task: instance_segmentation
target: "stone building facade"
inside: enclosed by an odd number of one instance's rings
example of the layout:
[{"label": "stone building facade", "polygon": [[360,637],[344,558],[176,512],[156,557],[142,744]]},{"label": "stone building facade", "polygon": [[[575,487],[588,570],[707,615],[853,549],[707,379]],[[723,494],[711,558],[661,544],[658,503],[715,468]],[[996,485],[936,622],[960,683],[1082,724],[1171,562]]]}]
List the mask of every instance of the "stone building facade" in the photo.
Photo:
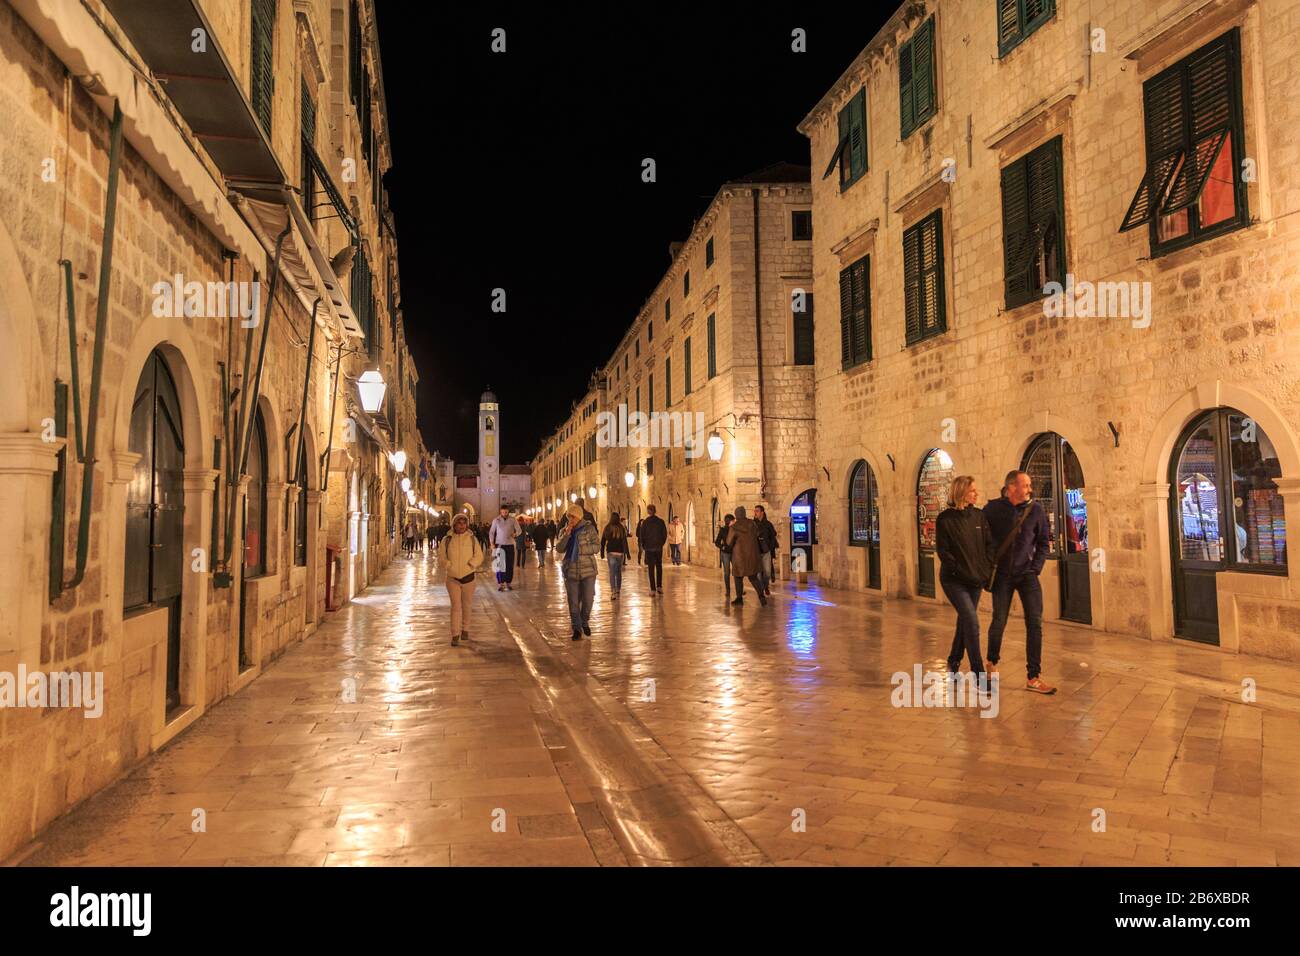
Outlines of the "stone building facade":
[{"label": "stone building facade", "polygon": [[[724,515],[740,505],[764,504],[778,529],[782,554],[790,554],[790,506],[801,493],[816,489],[814,462],[812,331],[815,318],[812,272],[811,194],[808,168],[781,163],[723,185],[685,241],[671,247],[671,265],[567,422],[544,443],[533,463],[535,508],[598,491],[592,512],[601,523],[618,510],[632,530],[651,503],[666,521],[678,515],[686,527],[683,560],[706,566],[718,565],[712,538]],[[637,413],[675,415],[638,448],[626,422]],[[719,461],[713,461],[706,446],[715,432],[723,445]],[[602,423],[619,422],[602,436]]]},{"label": "stone building facade", "polygon": [[1290,88],[1300,74],[1300,4],[1293,0],[1190,0],[1021,3],[947,0],[904,3],[799,126],[812,145],[813,283],[828,294],[817,330],[818,499],[822,581],[890,596],[939,601],[926,527],[941,504],[933,491],[954,474],[972,473],[987,496],[997,497],[1006,471],[1026,467],[1057,528],[1057,551],[1043,577],[1047,617],[1161,641],[1192,637],[1229,650],[1300,660],[1300,558],[1284,539],[1300,527],[1300,276],[1300,179],[1295,131],[1300,108]]},{"label": "stone building facade", "polygon": [[[178,3],[142,22],[139,5],[103,0],[17,0],[0,4],[0,104],[8,120],[0,159],[0,504],[17,538],[0,562],[0,858],[170,740],[316,628],[325,613],[367,586],[392,556],[391,528],[401,506],[391,454],[401,448],[417,463],[423,450],[414,421],[414,375],[398,310],[395,236],[379,177],[389,161],[382,80],[370,0],[321,0]],[[101,715],[73,706],[19,706],[4,694],[22,672],[102,676]],[[356,380],[372,369],[389,384],[375,414],[364,411]]]}]

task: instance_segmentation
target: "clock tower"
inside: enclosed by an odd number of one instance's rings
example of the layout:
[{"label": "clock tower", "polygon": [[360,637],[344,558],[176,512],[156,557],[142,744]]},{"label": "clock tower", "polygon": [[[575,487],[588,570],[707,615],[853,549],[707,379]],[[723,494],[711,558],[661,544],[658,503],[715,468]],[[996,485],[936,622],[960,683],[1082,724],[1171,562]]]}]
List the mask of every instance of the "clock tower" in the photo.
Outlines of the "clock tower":
[{"label": "clock tower", "polygon": [[500,421],[498,400],[494,393],[489,390],[481,394],[478,419],[479,495],[482,520],[489,521],[496,517],[500,506]]}]

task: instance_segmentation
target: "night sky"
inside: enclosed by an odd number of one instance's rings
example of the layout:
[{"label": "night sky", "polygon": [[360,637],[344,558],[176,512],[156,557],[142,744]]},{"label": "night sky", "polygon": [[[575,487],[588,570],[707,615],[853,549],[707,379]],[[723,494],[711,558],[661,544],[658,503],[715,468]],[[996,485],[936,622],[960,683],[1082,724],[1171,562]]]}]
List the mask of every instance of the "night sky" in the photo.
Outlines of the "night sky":
[{"label": "night sky", "polygon": [[[603,7],[599,14],[546,8],[518,13],[464,11],[442,4],[377,0],[379,28],[394,163],[386,179],[399,237],[402,300],[408,339],[419,370],[419,427],[429,447],[466,463],[475,459],[477,397],[489,385],[502,402],[503,464],[524,463],[582,395],[592,372],[606,361],[669,264],[668,243],[684,239],[722,183],[780,161],[809,164],[808,141],[794,129],[893,12],[828,6],[817,14],[654,4],[638,19],[636,6]],[[806,29],[808,53],[791,52],[791,32]],[[493,28],[506,29],[506,53],[490,52]],[[507,313],[491,312],[492,289],[506,290]],[[657,183],[641,182],[642,159],[657,163]]]}]

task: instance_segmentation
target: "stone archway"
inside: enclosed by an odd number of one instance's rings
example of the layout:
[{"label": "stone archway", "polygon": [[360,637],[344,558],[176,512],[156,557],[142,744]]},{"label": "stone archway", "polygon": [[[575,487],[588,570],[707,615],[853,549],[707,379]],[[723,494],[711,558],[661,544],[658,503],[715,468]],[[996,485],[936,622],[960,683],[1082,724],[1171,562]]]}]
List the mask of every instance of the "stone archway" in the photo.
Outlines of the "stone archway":
[{"label": "stone archway", "polygon": [[[205,382],[194,374],[204,367],[201,354],[184,320],[158,317],[140,325],[127,351],[115,397],[108,408],[109,426],[107,491],[101,542],[105,556],[125,554],[127,484],[132,478],[139,455],[130,450],[130,420],[138,379],[155,349],[164,359],[177,391],[184,440],[183,500],[184,504],[182,540],[185,554],[204,557],[210,569],[217,556],[210,555],[211,509],[217,471],[209,465],[212,443],[211,408]],[[185,573],[182,583],[180,629],[180,706],[168,714],[165,701],[166,633],[151,613],[135,614],[121,622],[127,641],[153,647],[151,671],[153,746],[158,747],[186,728],[203,713],[207,698],[206,667],[209,573]],[[123,562],[115,560],[104,563],[105,587],[109,594],[123,594]],[[120,602],[108,609],[109,614],[122,615]]]}]

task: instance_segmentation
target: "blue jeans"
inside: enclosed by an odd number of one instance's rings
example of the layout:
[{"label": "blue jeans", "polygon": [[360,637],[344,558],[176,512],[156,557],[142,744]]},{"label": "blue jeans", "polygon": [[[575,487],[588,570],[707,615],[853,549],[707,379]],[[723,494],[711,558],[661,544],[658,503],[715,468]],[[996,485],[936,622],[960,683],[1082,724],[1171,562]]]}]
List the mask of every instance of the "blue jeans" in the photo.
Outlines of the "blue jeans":
[{"label": "blue jeans", "polygon": [[726,594],[728,599],[730,599],[732,590],[732,586],[731,582],[732,578],[731,571],[732,555],[728,552],[720,552],[721,565],[726,586]]},{"label": "blue jeans", "polygon": [[566,577],[566,588],[570,615],[573,628],[579,629],[588,624],[594,600],[596,578],[592,577],[574,580]]},{"label": "blue jeans", "polygon": [[607,556],[609,569],[610,587],[614,593],[618,593],[621,589],[622,575],[623,566],[626,555],[621,553],[609,552]]},{"label": "blue jeans", "polygon": [[671,558],[674,565],[680,565],[681,561],[680,545],[676,544],[670,545],[671,553]]},{"label": "blue jeans", "polygon": [[762,552],[760,555],[760,571],[758,577],[765,590],[770,590],[770,585],[774,577],[773,570],[773,556],[771,552]]},{"label": "blue jeans", "polygon": [[1000,658],[1000,649],[1011,606],[1013,596],[1019,594],[1026,624],[1026,666],[1028,679],[1032,680],[1040,675],[1041,665],[1043,599],[1038,576],[1031,572],[1024,572],[1014,577],[998,572],[992,596],[993,616],[988,635],[988,661],[996,665]]},{"label": "blue jeans", "polygon": [[983,589],[977,585],[968,585],[946,571],[940,570],[940,581],[943,591],[958,614],[955,634],[948,657],[948,669],[952,672],[959,671],[964,652],[969,659],[971,674],[981,675],[985,670],[980,648],[981,630],[978,615],[978,607]]}]

